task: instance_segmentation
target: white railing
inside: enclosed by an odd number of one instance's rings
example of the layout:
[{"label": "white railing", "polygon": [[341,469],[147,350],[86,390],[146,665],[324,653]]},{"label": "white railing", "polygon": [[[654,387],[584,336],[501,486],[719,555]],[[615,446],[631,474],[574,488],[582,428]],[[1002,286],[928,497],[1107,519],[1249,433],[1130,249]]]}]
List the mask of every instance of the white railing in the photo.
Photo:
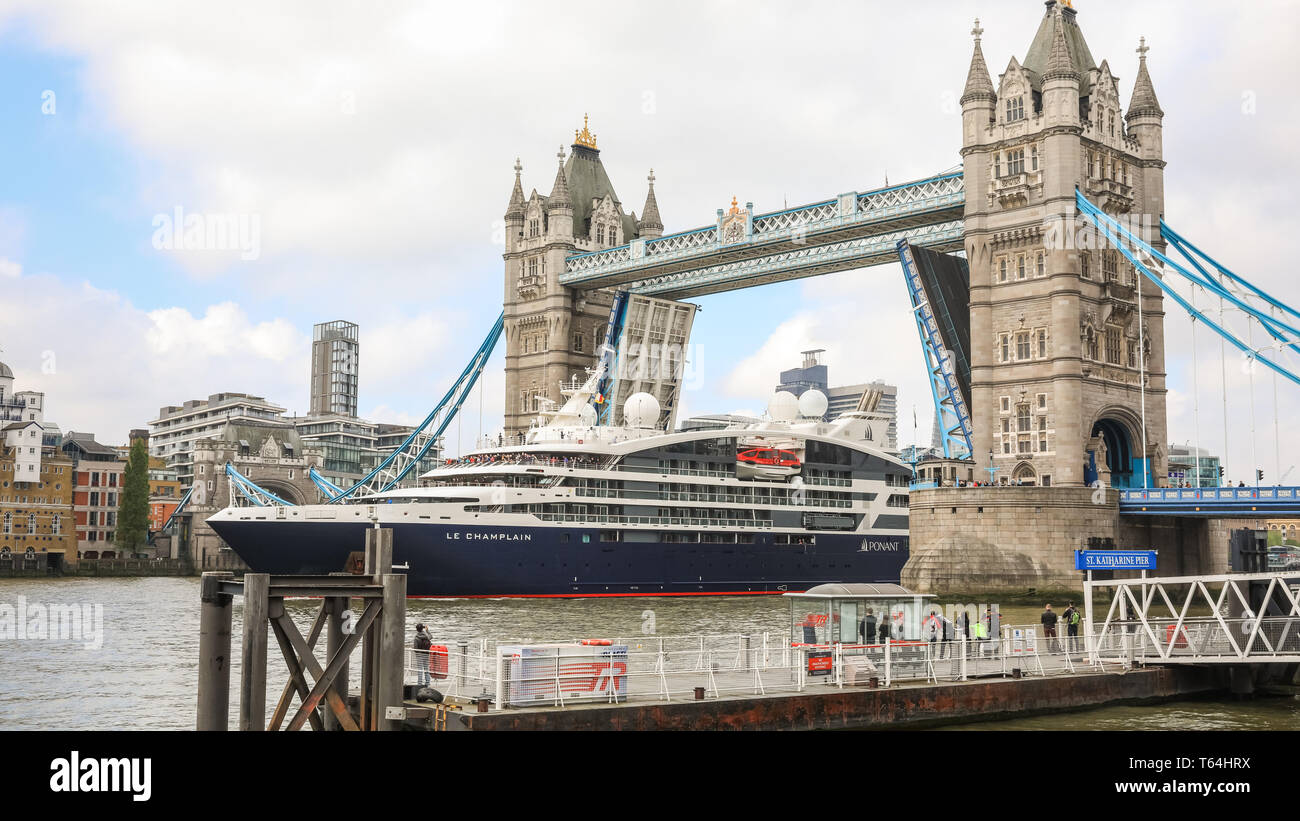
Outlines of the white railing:
[{"label": "white railing", "polygon": [[[434,651],[407,650],[406,682],[432,686],[454,701],[491,700],[494,710],[526,706],[560,706],[576,702],[639,702],[721,697],[728,694],[759,695],[802,692],[818,687],[893,686],[899,684],[968,680],[972,678],[1062,675],[1086,669],[1103,669],[1110,661],[1088,663],[1084,637],[1044,638],[1033,628],[1004,627],[1002,638],[922,641],[887,641],[882,644],[799,644],[770,633],[615,638],[584,646],[577,640],[544,643],[533,640],[434,641]],[[565,643],[575,655],[529,658],[526,664],[513,650]],[[1093,642],[1098,649],[1118,652],[1120,641]]]}]

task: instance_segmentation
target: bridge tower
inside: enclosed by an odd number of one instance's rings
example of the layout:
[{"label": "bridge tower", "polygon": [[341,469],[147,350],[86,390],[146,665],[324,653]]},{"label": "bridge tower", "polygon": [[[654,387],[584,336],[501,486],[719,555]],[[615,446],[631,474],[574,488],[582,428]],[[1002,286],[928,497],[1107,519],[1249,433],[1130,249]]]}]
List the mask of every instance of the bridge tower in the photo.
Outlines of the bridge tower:
[{"label": "bridge tower", "polygon": [[559,151],[559,166],[549,195],[541,195],[534,189],[525,200],[521,179],[521,165],[516,161],[514,186],[505,215],[504,296],[506,359],[505,433],[522,433],[547,402],[561,402],[560,385],[585,378],[584,368],[591,367],[604,336],[613,294],[609,290],[580,291],[558,284],[568,256],[620,246],[637,237],[658,237],[664,231],[653,189],[654,173],[649,174],[649,188],[641,219],[634,211],[626,214],[600,159],[595,135],[590,132],[584,116],[584,126],[576,135],[566,159],[564,148]]},{"label": "bridge tower", "polygon": [[1013,56],[995,86],[986,67],[976,20],[974,51],[962,100],[965,192],[965,245],[970,265],[970,296],[973,440],[976,463],[997,469],[998,481],[1079,487],[1097,480],[1114,487],[1142,486],[1145,466],[1149,486],[1163,485],[1166,474],[1166,394],[1162,297],[1152,283],[1142,283],[1139,311],[1137,275],[1118,252],[1102,248],[1076,227],[1075,187],[1109,213],[1142,228],[1143,235],[1158,248],[1163,205],[1162,115],[1146,65],[1146,47],[1143,41],[1127,115],[1121,107],[1118,79],[1105,59],[1097,66],[1078,23],[1078,14],[1068,3],[1046,0],[1046,11],[1022,64]]}]

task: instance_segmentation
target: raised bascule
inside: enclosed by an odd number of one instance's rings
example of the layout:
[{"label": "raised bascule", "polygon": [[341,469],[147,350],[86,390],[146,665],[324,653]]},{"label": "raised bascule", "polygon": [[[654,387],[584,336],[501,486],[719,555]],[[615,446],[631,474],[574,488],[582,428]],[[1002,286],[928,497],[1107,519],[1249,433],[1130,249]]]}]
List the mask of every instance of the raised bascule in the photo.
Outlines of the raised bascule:
[{"label": "raised bascule", "polygon": [[1214,260],[1165,224],[1163,111],[1148,70],[1146,41],[1142,39],[1126,110],[1109,60],[1095,61],[1071,5],[1050,0],[1022,61],[1013,56],[995,82],[986,65],[979,21],[961,102],[961,165],[929,177],[882,188],[843,192],[806,205],[763,213],[735,198],[702,226],[665,235],[651,170],[641,214],[626,210],[607,173],[587,120],[566,152],[562,147],[549,193],[525,192],[519,161],[505,215],[503,314],[457,383],[395,459],[354,489],[317,484],[329,501],[393,487],[405,476],[420,446],[447,427],[498,340],[505,338],[505,435],[523,433],[538,415],[554,408],[599,360],[606,375],[594,400],[600,424],[617,424],[623,395],[646,391],[658,400],[661,428],[673,425],[695,310],[691,298],[810,276],[899,262],[914,314],[947,458],[965,487],[911,490],[911,555],[902,582],[915,589],[942,591],[958,576],[969,590],[972,571],[986,579],[988,589],[1073,586],[1072,552],[1084,537],[1167,548],[1178,572],[1219,572],[1227,559],[1212,516],[1300,513],[1300,490],[1279,487],[1261,507],[1258,494],[1186,493],[1160,490],[1167,472],[1165,316],[1170,307],[1236,350],[1285,379],[1300,383],[1288,357],[1300,352],[1300,314]]}]

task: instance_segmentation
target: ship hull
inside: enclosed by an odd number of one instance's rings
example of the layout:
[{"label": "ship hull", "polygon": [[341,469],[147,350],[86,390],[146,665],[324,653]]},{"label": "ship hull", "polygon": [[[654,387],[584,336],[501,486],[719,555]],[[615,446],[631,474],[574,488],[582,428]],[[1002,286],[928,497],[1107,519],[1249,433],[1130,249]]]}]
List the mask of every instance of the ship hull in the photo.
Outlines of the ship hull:
[{"label": "ship hull", "polygon": [[[853,533],[817,533],[814,544],[778,544],[772,532],[754,532],[753,543],[701,543],[661,542],[657,532],[621,531],[623,541],[601,542],[602,531],[597,528],[496,526],[397,523],[390,526],[394,532],[394,565],[406,565],[408,595],[434,597],[566,597],[775,594],[803,590],[828,582],[897,583],[908,554],[908,536]],[[362,549],[368,522],[209,520],[210,525],[253,571],[274,574],[322,574],[344,571],[350,557]]]}]

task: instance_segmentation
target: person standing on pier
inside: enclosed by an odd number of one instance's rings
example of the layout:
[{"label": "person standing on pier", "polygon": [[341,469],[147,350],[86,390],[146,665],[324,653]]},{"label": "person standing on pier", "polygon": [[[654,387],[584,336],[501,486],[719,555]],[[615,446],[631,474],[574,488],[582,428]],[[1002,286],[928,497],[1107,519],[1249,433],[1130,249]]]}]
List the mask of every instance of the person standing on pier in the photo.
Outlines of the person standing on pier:
[{"label": "person standing on pier", "polygon": [[872,608],[868,608],[860,626],[860,632],[863,644],[868,644],[874,642],[877,636],[877,621]]},{"label": "person standing on pier", "polygon": [[1067,644],[1068,648],[1068,652],[1076,652],[1078,644],[1078,633],[1081,616],[1077,608],[1070,602],[1067,610],[1062,614],[1066,627],[1068,640]]},{"label": "person standing on pier", "polygon": [[[1052,611],[1052,607],[1050,603],[1045,605],[1045,609],[1040,619],[1042,624],[1045,638],[1056,640],[1057,636],[1057,625],[1058,617],[1056,613]],[[1053,644],[1059,644],[1054,641],[1048,643],[1049,653]]]},{"label": "person standing on pier", "polygon": [[890,638],[891,632],[889,615],[886,613],[882,618],[879,627],[879,641],[882,645]]},{"label": "person standing on pier", "polygon": [[417,680],[418,687],[431,687],[431,678],[429,669],[430,651],[432,644],[431,637],[423,623],[416,625],[416,633],[413,645],[414,651],[414,661],[418,671]]}]

